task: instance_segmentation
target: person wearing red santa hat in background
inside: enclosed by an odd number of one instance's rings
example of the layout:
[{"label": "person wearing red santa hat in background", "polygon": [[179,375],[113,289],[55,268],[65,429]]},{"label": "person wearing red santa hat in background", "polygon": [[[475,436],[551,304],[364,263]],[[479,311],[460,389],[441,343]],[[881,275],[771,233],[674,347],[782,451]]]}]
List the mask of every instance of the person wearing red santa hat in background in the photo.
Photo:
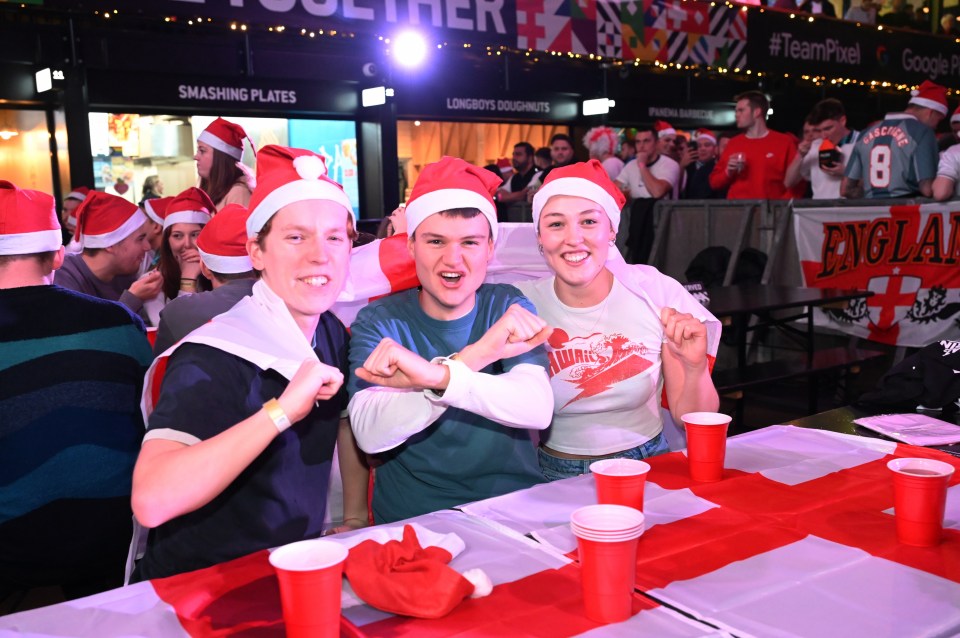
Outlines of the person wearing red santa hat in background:
[{"label": "person wearing red santa hat in background", "polygon": [[650,266],[626,264],[613,246],[625,197],[596,160],[553,170],[533,200],[533,218],[540,250],[555,276],[515,284],[534,304],[540,317],[555,328],[547,343],[554,400],[553,422],[538,452],[543,475],[552,480],[588,473],[590,463],[601,458],[641,458],[668,451],[660,409],[662,389],[674,419],[687,412],[716,410],[720,402],[710,376],[709,357],[716,356],[721,324],[678,283]]},{"label": "person wearing red santa hat in background", "polygon": [[840,192],[846,198],[892,198],[916,196],[933,197],[932,185],[938,171],[938,156],[935,130],[948,113],[947,88],[925,79],[914,91],[903,113],[888,113],[882,121],[873,123],[863,130],[848,159]]},{"label": "person wearing red santa hat in background", "polygon": [[250,212],[238,204],[229,204],[213,217],[201,230],[196,240],[196,250],[199,254],[201,274],[211,282],[212,290],[189,295],[182,295],[169,302],[161,311],[155,348],[155,353],[159,355],[188,334],[234,306],[237,302],[251,294],[257,275],[246,249],[246,221]]},{"label": "person wearing red santa hat in background", "polygon": [[199,187],[206,192],[214,202],[217,211],[231,203],[236,203],[246,207],[249,203],[255,183],[254,176],[242,161],[244,150],[244,139],[249,140],[251,148],[255,150],[253,143],[241,126],[218,117],[206,127],[197,138],[197,151],[194,157],[200,179]]},{"label": "person wearing red santa hat in background", "polygon": [[531,304],[510,285],[482,285],[498,231],[494,194],[501,181],[489,172],[457,158],[446,157],[423,168],[407,204],[408,246],[421,286],[369,303],[351,324],[350,418],[358,444],[369,454],[386,453],[377,469],[372,503],[375,522],[390,522],[543,483],[529,431],[548,427],[552,405],[542,344],[551,330],[533,313]]},{"label": "person wearing red santa hat in background", "polygon": [[163,279],[159,272],[152,271],[137,277],[146,252],[151,248],[147,238],[151,222],[137,206],[120,197],[92,190],[76,211],[77,223],[75,238],[83,248],[81,254],[68,254],[57,276],[57,285],[111,301],[118,301],[146,319],[143,309],[145,302],[157,296],[161,291]]},{"label": "person wearing red santa hat in background", "polygon": [[77,223],[76,214],[76,210],[85,199],[90,192],[89,188],[81,186],[73,188],[64,198],[61,217],[63,240],[67,254],[76,254],[80,253],[82,249],[79,243],[73,239]]},{"label": "person wearing red santa hat in background", "polygon": [[164,295],[169,301],[183,294],[189,294],[210,289],[210,281],[201,275],[200,257],[197,248],[197,239],[202,229],[211,219],[215,211],[213,202],[206,192],[196,187],[190,187],[176,196],[167,206],[163,220],[163,232],[160,253],[159,269],[164,278]]},{"label": "person wearing red santa hat in background", "polygon": [[[269,145],[259,152],[257,184],[246,223],[247,248],[253,267],[262,274],[251,295],[187,336],[156,360],[145,377],[143,404],[148,429],[134,471],[132,502],[137,520],[150,529],[146,552],[135,573],[137,580],[162,577],[216,564],[270,547],[321,535],[334,445],[349,426],[339,418],[347,403],[342,381],[347,370],[347,328],[329,311],[346,281],[354,228],[352,205],[341,186],[328,178],[322,157],[308,151]],[[365,503],[367,474],[360,471],[358,481],[344,479],[345,500],[356,491],[357,501]],[[157,393],[158,370],[164,364],[165,373]],[[363,526],[366,520],[350,520],[347,527]]]},{"label": "person wearing red santa hat in background", "polygon": [[679,160],[676,147],[677,131],[670,123],[662,120],[657,120],[654,124],[654,128],[657,138],[657,150],[660,154],[671,158],[678,162]]}]

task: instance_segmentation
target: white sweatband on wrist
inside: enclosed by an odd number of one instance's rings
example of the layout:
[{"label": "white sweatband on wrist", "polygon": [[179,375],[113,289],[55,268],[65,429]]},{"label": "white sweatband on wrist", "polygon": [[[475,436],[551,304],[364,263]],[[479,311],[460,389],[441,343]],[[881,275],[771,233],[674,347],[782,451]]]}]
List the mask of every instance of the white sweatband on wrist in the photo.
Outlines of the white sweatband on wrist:
[{"label": "white sweatband on wrist", "polygon": [[278,431],[282,433],[292,425],[292,424],[276,397],[263,404],[263,408],[276,427]]}]

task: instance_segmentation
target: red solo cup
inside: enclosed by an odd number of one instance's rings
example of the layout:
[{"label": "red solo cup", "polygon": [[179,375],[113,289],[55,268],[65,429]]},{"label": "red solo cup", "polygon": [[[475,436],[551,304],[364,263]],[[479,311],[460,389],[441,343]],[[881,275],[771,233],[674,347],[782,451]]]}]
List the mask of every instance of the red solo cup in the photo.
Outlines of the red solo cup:
[{"label": "red solo cup", "polygon": [[343,564],[348,554],[347,548],[327,540],[314,539],[292,543],[276,549],[268,558],[276,571],[279,582],[283,614],[287,636],[291,638],[338,638],[340,631],[341,592]]},{"label": "red solo cup", "polygon": [[647,474],[650,470],[650,465],[643,461],[628,459],[604,459],[590,464],[590,471],[594,476],[597,493],[598,503],[622,505],[643,511],[644,490]]},{"label": "red solo cup", "polygon": [[571,527],[578,540],[578,552],[581,565],[581,582],[586,616],[592,620],[604,623],[620,622],[630,618],[632,611],[632,599],[635,582],[636,560],[638,540],[643,531],[644,515],[635,509],[619,505],[600,504],[580,508],[571,514]]},{"label": "red solo cup", "polygon": [[955,468],[947,463],[931,459],[919,458],[902,458],[889,461],[887,465],[893,473],[895,521],[898,539],[902,544],[925,547],[938,545],[941,540],[948,482]]},{"label": "red solo cup", "polygon": [[699,482],[716,482],[722,480],[726,446],[727,430],[731,417],[724,414],[708,412],[695,412],[684,414],[681,418],[685,426],[687,441],[687,454],[691,478]]}]

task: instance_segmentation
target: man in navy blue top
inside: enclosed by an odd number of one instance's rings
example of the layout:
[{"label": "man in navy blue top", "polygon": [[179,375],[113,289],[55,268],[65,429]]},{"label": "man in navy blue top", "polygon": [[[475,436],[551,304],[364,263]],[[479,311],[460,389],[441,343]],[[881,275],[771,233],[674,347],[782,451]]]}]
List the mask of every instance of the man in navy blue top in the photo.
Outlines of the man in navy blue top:
[{"label": "man in navy blue top", "polygon": [[[348,339],[345,327],[329,311],[345,282],[354,229],[350,202],[339,185],[326,177],[322,158],[308,151],[267,145],[258,155],[258,186],[250,203],[247,248],[254,268],[262,274],[250,297],[187,336],[170,356],[158,400],[148,420],[148,430],[134,472],[132,503],[137,520],[151,529],[146,553],[138,568],[138,578],[157,578],[200,568],[270,547],[321,535],[334,445],[340,432],[340,414],[345,405],[344,379]],[[149,411],[154,392],[148,386],[143,400]],[[155,383],[156,365],[148,371],[147,384]]]}]

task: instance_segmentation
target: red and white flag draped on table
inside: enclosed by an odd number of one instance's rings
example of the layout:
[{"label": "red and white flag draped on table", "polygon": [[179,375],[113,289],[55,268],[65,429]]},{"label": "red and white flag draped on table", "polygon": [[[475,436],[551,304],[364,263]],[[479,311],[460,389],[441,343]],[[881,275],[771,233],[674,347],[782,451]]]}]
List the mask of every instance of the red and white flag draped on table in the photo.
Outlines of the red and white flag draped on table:
[{"label": "red and white flag draped on table", "polygon": [[836,209],[794,208],[794,225],[802,275],[806,286],[822,288],[853,288],[872,291],[873,297],[853,301],[845,308],[824,310],[817,313],[817,323],[878,342],[918,348],[945,338],[955,338],[960,331],[960,201],[942,204],[850,207]]}]

